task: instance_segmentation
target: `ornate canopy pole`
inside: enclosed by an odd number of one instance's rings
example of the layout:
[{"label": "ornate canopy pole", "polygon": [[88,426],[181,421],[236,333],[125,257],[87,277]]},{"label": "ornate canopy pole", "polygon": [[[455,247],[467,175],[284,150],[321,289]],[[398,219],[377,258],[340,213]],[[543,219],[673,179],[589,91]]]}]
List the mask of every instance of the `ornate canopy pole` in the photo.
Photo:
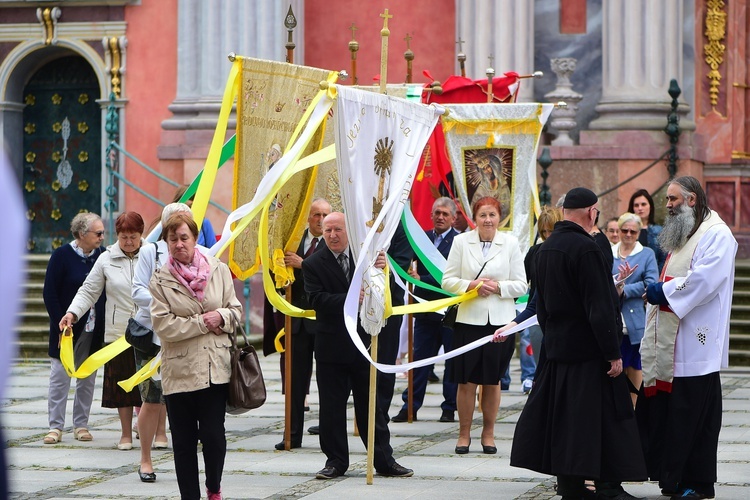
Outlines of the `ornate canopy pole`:
[{"label": "ornate canopy pole", "polygon": [[[376,409],[376,383],[377,371],[373,365],[370,365],[370,384],[369,397],[368,420],[367,453],[367,477],[366,484],[373,485],[374,443],[375,413]],[[390,34],[388,27],[388,19],[393,17],[386,8],[380,16],[384,19],[383,27],[381,30],[381,52],[380,93],[385,95],[387,80],[388,46],[388,38]],[[377,361],[378,341],[378,336],[372,336],[370,354],[373,360]]]},{"label": "ornate canopy pole", "polygon": [[459,52],[457,57],[460,67],[461,76],[464,77],[466,76],[465,63],[466,59],[467,59],[466,55],[462,50],[462,45],[466,42],[459,37],[458,41],[454,42],[459,46]]},{"label": "ornate canopy pole", "polygon": [[349,50],[351,53],[351,72],[353,80],[352,85],[358,85],[357,68],[357,63],[356,54],[359,49],[359,44],[355,38],[355,33],[358,29],[353,22],[349,29],[352,33],[352,38],[348,45]]},{"label": "ornate canopy pole", "polygon": [[[292,379],[293,375],[292,370],[293,355],[292,348],[292,327],[291,316],[285,315],[284,329],[285,333],[284,338],[285,342],[284,347],[285,360],[284,369],[285,411],[284,449],[288,451],[291,450],[292,389]],[[298,25],[290,4],[288,12],[285,18],[284,25],[288,32],[288,38],[285,46],[287,50],[286,62],[293,64],[294,58],[294,50],[296,46],[292,39],[293,29]],[[288,303],[292,303],[292,289],[290,284],[285,287],[285,298]]]},{"label": "ornate canopy pole", "polygon": [[284,23],[288,33],[288,37],[287,42],[285,46],[287,50],[286,62],[293,64],[294,60],[294,50],[296,46],[292,39],[294,29],[297,25],[297,20],[293,13],[291,3],[287,14]]},{"label": "ornate canopy pole", "polygon": [[407,62],[407,66],[406,83],[412,83],[413,79],[413,72],[412,72],[414,56],[414,52],[410,48],[410,42],[413,37],[412,37],[407,33],[404,39],[406,41],[407,49],[404,54],[404,57]]},{"label": "ornate canopy pole", "polygon": [[487,84],[487,103],[492,103],[494,97],[493,86],[493,82],[495,71],[492,66],[494,58],[492,54],[488,58],[490,61],[490,67],[486,68]]}]

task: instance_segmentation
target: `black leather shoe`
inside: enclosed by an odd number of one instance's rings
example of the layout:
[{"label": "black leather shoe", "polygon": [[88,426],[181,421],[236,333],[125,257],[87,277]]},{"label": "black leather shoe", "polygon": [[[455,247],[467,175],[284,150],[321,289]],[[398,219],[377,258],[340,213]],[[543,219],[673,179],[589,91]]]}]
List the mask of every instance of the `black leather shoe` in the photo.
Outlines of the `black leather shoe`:
[{"label": "black leather shoe", "polygon": [[431,371],[429,375],[428,376],[428,383],[436,383],[440,381],[439,377],[436,375],[434,371]]},{"label": "black leather shoe", "polygon": [[439,417],[439,422],[455,422],[455,412],[450,410],[443,410],[440,419]]},{"label": "black leather shoe", "polygon": [[414,474],[413,470],[404,467],[394,462],[388,469],[384,470],[377,470],[378,474],[388,477],[410,477]]},{"label": "black leather shoe", "polygon": [[138,469],[138,474],[142,482],[152,483],[156,481],[156,475],[154,472],[148,473],[142,473],[140,467]]},{"label": "black leather shoe", "polygon": [[316,479],[333,479],[343,475],[339,470],[332,466],[327,466],[322,469],[316,473]]},{"label": "black leather shoe", "polygon": [[[276,450],[280,451],[284,451],[285,449],[285,442],[283,441],[279,443],[278,443],[274,446]],[[301,448],[301,442],[297,443],[298,442],[291,442],[290,447],[290,449]]]},{"label": "black leather shoe", "polygon": [[456,446],[455,449],[455,453],[458,454],[468,454],[471,442],[469,440],[469,444],[465,446]]},{"label": "black leather shoe", "polygon": [[308,433],[312,435],[319,435],[320,431],[320,430],[319,426],[310,426],[308,429]]},{"label": "black leather shoe", "polygon": [[497,447],[493,445],[491,446],[482,444],[483,453],[486,454],[496,454],[497,452]]},{"label": "black leather shoe", "polygon": [[[409,421],[408,420],[408,416],[407,411],[406,409],[401,409],[398,414],[391,418],[392,423],[393,422],[400,423]],[[417,421],[417,415],[415,411],[413,414],[413,421]]]},{"label": "black leather shoe", "polygon": [[[596,498],[604,500],[604,499],[615,500],[648,500],[647,498],[641,497],[636,497],[630,494],[625,491],[623,491],[613,497],[611,496],[606,496],[602,494],[597,494]],[[704,498],[706,497],[701,497]]]}]

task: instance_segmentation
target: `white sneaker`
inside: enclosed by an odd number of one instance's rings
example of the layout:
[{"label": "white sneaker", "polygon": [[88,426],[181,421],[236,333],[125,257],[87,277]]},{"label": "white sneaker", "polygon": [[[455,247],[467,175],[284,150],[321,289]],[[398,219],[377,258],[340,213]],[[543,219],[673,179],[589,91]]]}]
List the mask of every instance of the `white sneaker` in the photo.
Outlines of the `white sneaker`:
[{"label": "white sneaker", "polygon": [[531,379],[527,379],[523,381],[522,386],[522,392],[525,394],[529,394],[531,391],[533,387],[533,380]]}]

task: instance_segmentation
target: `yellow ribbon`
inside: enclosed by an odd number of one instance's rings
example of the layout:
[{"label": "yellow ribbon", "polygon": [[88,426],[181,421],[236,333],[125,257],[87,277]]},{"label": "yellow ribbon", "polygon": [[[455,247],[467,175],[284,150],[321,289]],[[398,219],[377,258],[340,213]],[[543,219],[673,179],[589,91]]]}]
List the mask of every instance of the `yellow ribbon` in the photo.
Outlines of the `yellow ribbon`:
[{"label": "yellow ribbon", "polygon": [[106,363],[130,347],[124,336],[94,353],[85,360],[78,369],[75,369],[74,357],[73,336],[71,327],[66,327],[61,336],[60,355],[61,362],[67,373],[71,378],[81,379],[86,378],[92,374]]},{"label": "yellow ribbon", "polygon": [[217,124],[200,182],[195,195],[194,201],[191,207],[194,219],[200,230],[217,174],[221,152],[226,135],[228,121],[235,97],[238,95],[240,79],[241,58],[236,58],[233,64],[225,88]]},{"label": "yellow ribbon", "polygon": [[130,392],[140,383],[150,378],[157,373],[159,368],[161,365],[161,352],[159,354],[132,376],[126,380],[117,382],[118,385],[126,392]]},{"label": "yellow ribbon", "polygon": [[285,330],[283,327],[278,333],[275,338],[274,341],[275,348],[277,352],[281,353],[285,352],[285,350],[284,345],[283,347],[281,343],[281,339],[285,334]]},{"label": "yellow ribbon", "polygon": [[420,303],[408,304],[401,306],[393,307],[393,315],[400,315],[420,313],[431,312],[435,312],[455,304],[461,303],[465,301],[470,300],[478,296],[478,290],[481,285],[478,285],[477,287],[461,295],[454,297],[449,297]]}]

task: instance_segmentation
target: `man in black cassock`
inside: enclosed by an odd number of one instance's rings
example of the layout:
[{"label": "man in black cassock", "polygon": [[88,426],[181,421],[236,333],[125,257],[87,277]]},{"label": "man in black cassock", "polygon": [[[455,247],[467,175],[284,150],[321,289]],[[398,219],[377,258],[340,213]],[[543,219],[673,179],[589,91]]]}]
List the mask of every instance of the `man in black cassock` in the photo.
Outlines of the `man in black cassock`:
[{"label": "man in black cassock", "polygon": [[[537,316],[543,333],[547,360],[536,378],[534,387],[517,424],[511,452],[511,465],[558,476],[557,493],[565,499],[598,498],[635,499],[620,486],[621,481],[646,481],[646,472],[634,413],[620,354],[622,334],[618,293],[601,251],[590,235],[599,211],[596,207],[599,198],[591,191],[580,187],[567,192],[563,208],[564,220],[556,224],[553,232],[538,253],[536,268],[537,290]],[[596,493],[585,488],[584,479],[595,479]]]}]

